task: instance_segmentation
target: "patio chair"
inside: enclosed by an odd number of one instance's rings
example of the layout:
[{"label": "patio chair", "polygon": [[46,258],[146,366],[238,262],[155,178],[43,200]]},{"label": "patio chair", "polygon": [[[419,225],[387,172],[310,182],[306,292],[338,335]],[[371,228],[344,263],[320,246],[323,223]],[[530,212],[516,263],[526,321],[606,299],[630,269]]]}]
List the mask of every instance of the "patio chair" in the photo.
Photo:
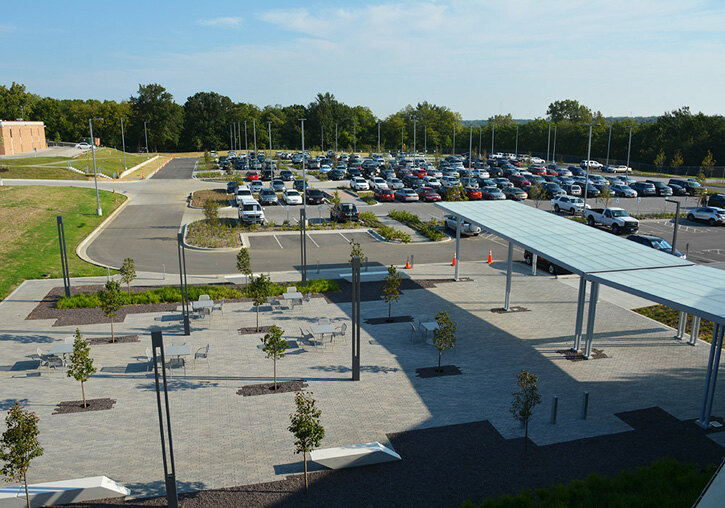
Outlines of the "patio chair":
[{"label": "patio chair", "polygon": [[145,356],[147,363],[147,372],[151,370],[153,363],[153,356],[150,348],[146,348],[144,357]]},{"label": "patio chair", "polygon": [[168,368],[171,374],[172,369],[177,368],[184,368],[184,375],[186,375],[185,367],[186,369],[185,361],[183,357],[170,357],[166,362],[166,368]]},{"label": "patio chair", "polygon": [[211,300],[210,296],[208,295],[200,295],[198,299],[198,301],[207,301]]},{"label": "patio chair", "polygon": [[212,309],[212,313],[217,310],[221,312],[222,315],[224,315],[223,308],[225,300],[223,299],[213,305]]},{"label": "patio chair", "polygon": [[311,298],[310,293],[304,293],[303,296],[303,302],[309,303],[311,300]]},{"label": "patio chair", "polygon": [[298,291],[296,287],[294,286],[288,286],[286,292],[289,293],[297,293]]},{"label": "patio chair", "polygon": [[346,343],[346,337],[347,323],[342,323],[341,325],[337,326],[335,331],[333,334],[333,338],[340,337],[341,337],[344,343]]},{"label": "patio chair", "polygon": [[331,324],[330,323],[330,319],[325,317],[321,318],[318,318],[318,324],[323,325]]},{"label": "patio chair", "polygon": [[421,334],[420,322],[417,319],[416,322],[412,322],[410,323],[411,329],[410,338],[410,342],[413,343],[415,342],[415,338]]},{"label": "patio chair", "polygon": [[210,368],[210,366],[208,360],[208,354],[210,345],[208,344],[205,346],[200,348],[195,352],[194,356],[194,360],[193,365],[195,369],[196,360],[198,359],[202,359],[206,360],[208,368]]},{"label": "patio chair", "polygon": [[307,331],[300,326],[300,334],[302,342],[312,346],[316,350],[318,349],[319,343],[316,336],[308,329]]}]

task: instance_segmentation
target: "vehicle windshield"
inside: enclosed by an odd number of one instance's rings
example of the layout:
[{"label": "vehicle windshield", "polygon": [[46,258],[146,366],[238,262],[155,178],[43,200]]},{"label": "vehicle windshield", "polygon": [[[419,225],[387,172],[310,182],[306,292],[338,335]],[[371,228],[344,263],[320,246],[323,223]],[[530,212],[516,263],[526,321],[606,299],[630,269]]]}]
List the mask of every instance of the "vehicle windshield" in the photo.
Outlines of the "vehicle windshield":
[{"label": "vehicle windshield", "polygon": [[341,204],[340,207],[341,210],[346,211],[352,211],[354,208],[355,207],[351,204]]},{"label": "vehicle windshield", "polygon": [[629,216],[626,210],[612,210],[611,213],[612,217],[627,217]]},{"label": "vehicle windshield", "polygon": [[287,195],[294,196],[299,196],[299,193],[295,190],[288,190],[287,193]]},{"label": "vehicle windshield", "polygon": [[672,248],[671,244],[667,241],[663,239],[656,239],[658,240],[653,240],[653,247],[654,247],[660,250],[671,250]]}]

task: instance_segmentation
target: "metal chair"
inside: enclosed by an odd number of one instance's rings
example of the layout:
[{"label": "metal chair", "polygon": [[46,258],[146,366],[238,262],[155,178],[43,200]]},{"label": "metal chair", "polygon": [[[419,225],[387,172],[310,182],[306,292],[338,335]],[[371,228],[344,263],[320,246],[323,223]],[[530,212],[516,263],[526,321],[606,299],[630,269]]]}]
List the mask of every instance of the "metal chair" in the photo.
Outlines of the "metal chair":
[{"label": "metal chair", "polygon": [[200,295],[198,299],[198,301],[207,301],[211,300],[210,296],[208,295]]},{"label": "metal chair", "polygon": [[328,318],[318,318],[318,324],[321,325],[326,325],[330,324],[330,319]]},{"label": "metal chair", "polygon": [[346,343],[346,337],[347,323],[343,323],[337,327],[336,328],[335,332],[333,332],[333,338],[341,337],[343,342]]},{"label": "metal chair", "polygon": [[311,298],[310,293],[304,293],[303,296],[303,302],[309,303],[311,300]]},{"label": "metal chair", "polygon": [[421,328],[419,324],[420,323],[417,319],[416,322],[418,323],[417,327],[415,322],[411,322],[410,325],[411,326],[410,341],[412,343],[416,342],[415,341],[416,336],[420,336],[421,332]]},{"label": "metal chair", "polygon": [[184,375],[186,375],[186,368],[185,361],[183,357],[169,357],[166,362],[166,368],[168,368],[171,375],[173,368],[184,368]]},{"label": "metal chair", "polygon": [[225,300],[223,299],[213,305],[212,309],[212,313],[217,310],[221,312],[222,316],[224,315],[223,308]]},{"label": "metal chair", "polygon": [[210,345],[208,344],[203,347],[200,348],[195,352],[194,357],[193,365],[195,369],[196,360],[198,359],[202,359],[206,360],[209,369],[210,367],[208,359],[208,354]]},{"label": "metal chair", "polygon": [[147,372],[151,370],[153,363],[153,356],[150,348],[146,348],[145,353],[145,357],[147,361]]}]

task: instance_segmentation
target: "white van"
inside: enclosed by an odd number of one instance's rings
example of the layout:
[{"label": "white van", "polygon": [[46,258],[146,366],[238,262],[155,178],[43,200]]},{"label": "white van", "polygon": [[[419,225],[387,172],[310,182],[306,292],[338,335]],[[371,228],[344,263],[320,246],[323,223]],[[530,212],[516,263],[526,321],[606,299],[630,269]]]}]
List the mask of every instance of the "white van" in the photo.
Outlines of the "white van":
[{"label": "white van", "polygon": [[256,199],[249,197],[243,197],[239,207],[239,220],[243,223],[264,225],[265,219],[263,208]]}]

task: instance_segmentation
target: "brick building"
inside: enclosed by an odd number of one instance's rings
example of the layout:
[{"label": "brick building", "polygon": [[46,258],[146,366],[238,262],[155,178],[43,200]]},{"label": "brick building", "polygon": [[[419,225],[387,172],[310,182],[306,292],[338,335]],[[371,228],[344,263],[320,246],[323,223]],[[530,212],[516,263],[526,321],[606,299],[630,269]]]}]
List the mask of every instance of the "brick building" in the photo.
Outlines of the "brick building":
[{"label": "brick building", "polygon": [[44,122],[40,121],[10,121],[0,120],[0,155],[13,155],[47,148],[45,133]]}]

